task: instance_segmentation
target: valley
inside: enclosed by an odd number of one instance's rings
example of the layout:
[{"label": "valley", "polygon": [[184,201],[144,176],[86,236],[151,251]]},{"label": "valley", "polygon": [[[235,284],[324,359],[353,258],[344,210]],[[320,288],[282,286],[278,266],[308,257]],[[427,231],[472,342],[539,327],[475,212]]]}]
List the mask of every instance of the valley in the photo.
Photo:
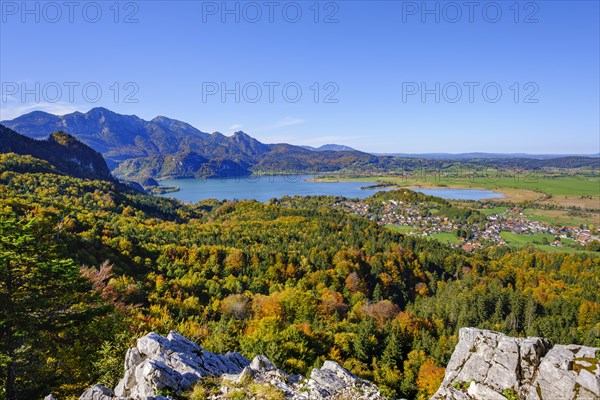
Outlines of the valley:
[{"label": "valley", "polygon": [[600,2],[579,0],[458,2],[446,1],[188,1],[0,1],[0,400],[600,400]]},{"label": "valley", "polygon": [[[3,336],[1,344],[21,372],[11,387],[25,397],[34,398],[50,392],[61,398],[72,398],[95,382],[114,388],[123,371],[121,361],[133,338],[150,331],[166,334],[173,329],[214,352],[238,351],[246,357],[262,354],[292,373],[307,374],[313,366],[330,359],[360,377],[374,382],[385,397],[431,396],[438,387],[462,326],[477,326],[516,334],[540,335],[558,343],[593,344],[600,313],[597,308],[598,264],[597,228],[584,223],[594,211],[581,209],[571,214],[525,202],[521,205],[503,199],[479,201],[448,200],[404,189],[372,192],[362,180],[348,183],[367,196],[361,200],[334,195],[308,196],[267,196],[266,202],[207,199],[186,203],[146,194],[139,187],[103,177],[99,165],[83,164],[84,170],[65,169],[53,153],[37,149],[41,146],[55,146],[50,142],[33,142],[3,127],[1,144],[22,142],[31,148],[10,146],[2,151],[32,152],[46,160],[9,152],[0,155],[0,200],[1,266],[20,265],[29,269],[4,269],[0,289],[1,301],[14,303],[1,320],[20,328]],[[62,143],[70,143],[62,160],[93,153],[75,138],[53,134]],[[37,347],[25,353],[15,351],[14,343],[30,348],[34,339]],[[7,270],[23,284],[6,286]],[[44,300],[63,308],[58,321],[55,308],[45,309]],[[297,176],[285,175],[278,178],[294,186]],[[561,227],[561,223],[582,222],[579,227]],[[29,286],[27,276],[32,276],[39,290]],[[303,181],[307,185],[328,185]]]}]

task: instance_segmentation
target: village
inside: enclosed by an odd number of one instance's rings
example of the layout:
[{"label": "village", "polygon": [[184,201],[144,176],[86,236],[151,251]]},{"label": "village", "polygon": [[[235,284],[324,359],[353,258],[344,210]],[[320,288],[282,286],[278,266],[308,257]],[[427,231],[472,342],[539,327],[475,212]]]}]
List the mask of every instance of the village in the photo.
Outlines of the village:
[{"label": "village", "polygon": [[594,241],[600,241],[600,236],[596,230],[592,231],[588,226],[554,226],[545,222],[535,221],[528,218],[520,207],[509,208],[504,212],[487,215],[479,221],[473,222],[458,218],[450,218],[444,215],[435,213],[436,209],[431,209],[429,203],[412,203],[396,200],[388,200],[383,202],[383,209],[375,211],[365,202],[347,200],[336,203],[334,207],[356,214],[385,226],[399,227],[404,234],[428,237],[435,237],[439,234],[453,234],[458,240],[449,243],[454,247],[462,247],[465,251],[472,252],[477,248],[484,246],[503,245],[512,247],[501,234],[506,232],[517,235],[534,235],[539,234],[552,235],[552,239],[542,236],[535,244],[557,247],[569,246],[580,249]]}]

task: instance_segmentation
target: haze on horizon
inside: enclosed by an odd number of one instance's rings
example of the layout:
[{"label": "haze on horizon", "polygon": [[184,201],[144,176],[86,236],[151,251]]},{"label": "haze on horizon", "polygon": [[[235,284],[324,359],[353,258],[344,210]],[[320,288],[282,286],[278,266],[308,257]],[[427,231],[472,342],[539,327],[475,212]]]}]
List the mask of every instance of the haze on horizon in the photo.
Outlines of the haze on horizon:
[{"label": "haze on horizon", "polygon": [[264,143],[284,142],[315,147],[334,142],[372,153],[469,153],[594,154],[600,152],[599,83],[600,9],[598,2],[478,2],[472,10],[457,2],[275,2],[272,10],[260,2],[170,2],[154,1],[109,3],[80,2],[73,10],[54,10],[37,1],[24,11],[21,2],[2,2],[0,22],[0,120],[7,120],[37,109],[60,115],[101,106],[122,114],[134,114],[148,121],[160,115],[186,122],[203,131],[229,134],[240,129]]}]

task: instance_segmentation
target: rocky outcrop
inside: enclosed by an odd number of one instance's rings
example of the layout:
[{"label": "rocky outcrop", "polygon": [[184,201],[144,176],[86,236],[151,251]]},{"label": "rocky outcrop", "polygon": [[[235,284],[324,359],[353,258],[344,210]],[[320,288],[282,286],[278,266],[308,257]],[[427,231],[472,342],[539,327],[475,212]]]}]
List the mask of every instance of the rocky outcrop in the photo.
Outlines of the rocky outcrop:
[{"label": "rocky outcrop", "polygon": [[109,389],[101,385],[96,385],[91,388],[85,391],[79,400],[112,400],[114,397],[113,392]]},{"label": "rocky outcrop", "polygon": [[[293,400],[346,399],[367,400],[381,400],[385,399],[379,394],[378,387],[367,381],[362,380],[341,367],[338,363],[331,361],[326,361],[321,368],[312,370],[309,380],[300,375],[289,375],[277,368],[264,356],[257,356],[239,375],[223,375],[224,384],[219,388],[219,393],[213,394],[209,399],[218,399],[229,398],[235,394],[239,395],[244,394],[244,398],[254,398],[253,393],[245,390],[243,383],[249,381],[256,385],[265,385],[273,388],[282,397]],[[230,381],[233,385],[228,384]]]},{"label": "rocky outcrop", "polygon": [[[194,390],[195,397],[213,400],[239,398],[255,400],[264,399],[316,400],[384,400],[376,386],[355,376],[335,362],[325,361],[322,367],[312,371],[308,379],[299,375],[290,375],[279,369],[266,356],[257,356],[251,362],[239,354],[229,352],[223,355],[209,352],[172,330],[166,338],[152,332],[137,340],[137,346],[128,350],[125,362],[125,374],[114,391],[99,385],[89,388],[79,400],[169,400],[186,391]],[[576,345],[550,345],[548,340],[536,337],[514,338],[500,333],[472,328],[462,328],[459,334],[459,341],[448,364],[443,382],[431,400],[575,400],[600,400],[600,364],[598,358],[600,349]],[[56,400],[49,396],[45,400]]]},{"label": "rocky outcrop", "polygon": [[155,333],[151,333],[137,340],[137,346],[128,350],[125,360],[125,375],[114,390],[117,397],[136,399],[144,399],[154,396],[158,391],[167,390],[176,393],[183,391],[204,377],[238,373],[251,363],[238,353],[227,352],[224,356],[209,352],[172,330],[166,338]]},{"label": "rocky outcrop", "polygon": [[382,399],[376,386],[355,376],[333,361],[326,361],[321,368],[313,370],[309,379],[299,375],[289,375],[275,366],[264,356],[257,356],[251,362],[239,354],[230,352],[223,355],[213,353],[205,350],[176,332],[171,331],[166,338],[153,332],[137,340],[137,346],[129,349],[126,355],[124,376],[113,391],[101,385],[97,385],[89,389],[81,396],[79,400],[165,400],[191,389],[196,384],[200,387],[212,377],[219,378],[219,387],[206,392],[204,397],[208,399],[243,398],[254,399],[265,398],[262,392],[276,393],[278,398],[298,400],[343,399],[370,400],[378,400]]},{"label": "rocky outcrop", "polygon": [[446,373],[441,386],[432,399],[459,399],[463,400],[478,399],[494,400],[519,399],[535,400],[586,399],[600,399],[600,368],[596,354],[600,349],[575,345],[557,345],[551,348],[548,340],[536,337],[524,338],[515,338],[491,331],[471,328],[462,328],[459,334],[459,341],[446,368]]},{"label": "rocky outcrop", "polygon": [[537,375],[531,386],[526,400],[535,400],[569,398],[575,398],[585,400],[600,399],[600,364],[598,358],[599,349],[589,347],[573,345],[556,345],[548,352],[540,363]]}]

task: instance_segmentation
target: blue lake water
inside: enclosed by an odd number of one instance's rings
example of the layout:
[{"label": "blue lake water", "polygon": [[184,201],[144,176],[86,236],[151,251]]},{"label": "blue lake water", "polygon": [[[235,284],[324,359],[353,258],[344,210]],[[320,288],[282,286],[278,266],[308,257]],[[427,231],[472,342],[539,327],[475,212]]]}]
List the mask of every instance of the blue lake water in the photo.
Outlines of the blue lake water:
[{"label": "blue lake water", "polygon": [[261,202],[265,202],[273,198],[279,198],[285,195],[293,196],[295,195],[304,196],[321,195],[342,196],[350,198],[364,198],[373,195],[378,190],[364,189],[360,188],[373,184],[368,182],[312,182],[307,180],[314,176],[308,175],[271,175],[269,176],[257,176],[221,179],[217,178],[211,179],[181,179],[160,181],[161,186],[180,186],[180,191],[162,195],[193,203],[202,200],[212,198],[222,200],[238,200],[253,199]]},{"label": "blue lake water", "polygon": [[494,192],[490,190],[474,189],[445,188],[435,189],[409,188],[412,190],[420,192],[429,195],[439,197],[446,199],[461,200],[479,200],[493,198],[503,198],[504,196],[500,193]]},{"label": "blue lake water", "polygon": [[[253,199],[261,202],[265,202],[273,198],[279,198],[286,195],[292,196],[296,195],[303,196],[323,195],[342,196],[349,198],[364,198],[372,195],[379,190],[391,190],[387,188],[367,189],[360,188],[374,184],[370,182],[313,182],[308,180],[314,176],[308,175],[271,175],[221,179],[217,178],[211,179],[181,179],[161,181],[161,186],[178,186],[180,191],[162,195],[193,203],[206,199],[233,200],[240,200]],[[503,196],[488,190],[456,189],[446,188],[448,189],[413,189],[424,193],[449,199],[463,199],[478,200],[484,198],[499,197]]]}]

